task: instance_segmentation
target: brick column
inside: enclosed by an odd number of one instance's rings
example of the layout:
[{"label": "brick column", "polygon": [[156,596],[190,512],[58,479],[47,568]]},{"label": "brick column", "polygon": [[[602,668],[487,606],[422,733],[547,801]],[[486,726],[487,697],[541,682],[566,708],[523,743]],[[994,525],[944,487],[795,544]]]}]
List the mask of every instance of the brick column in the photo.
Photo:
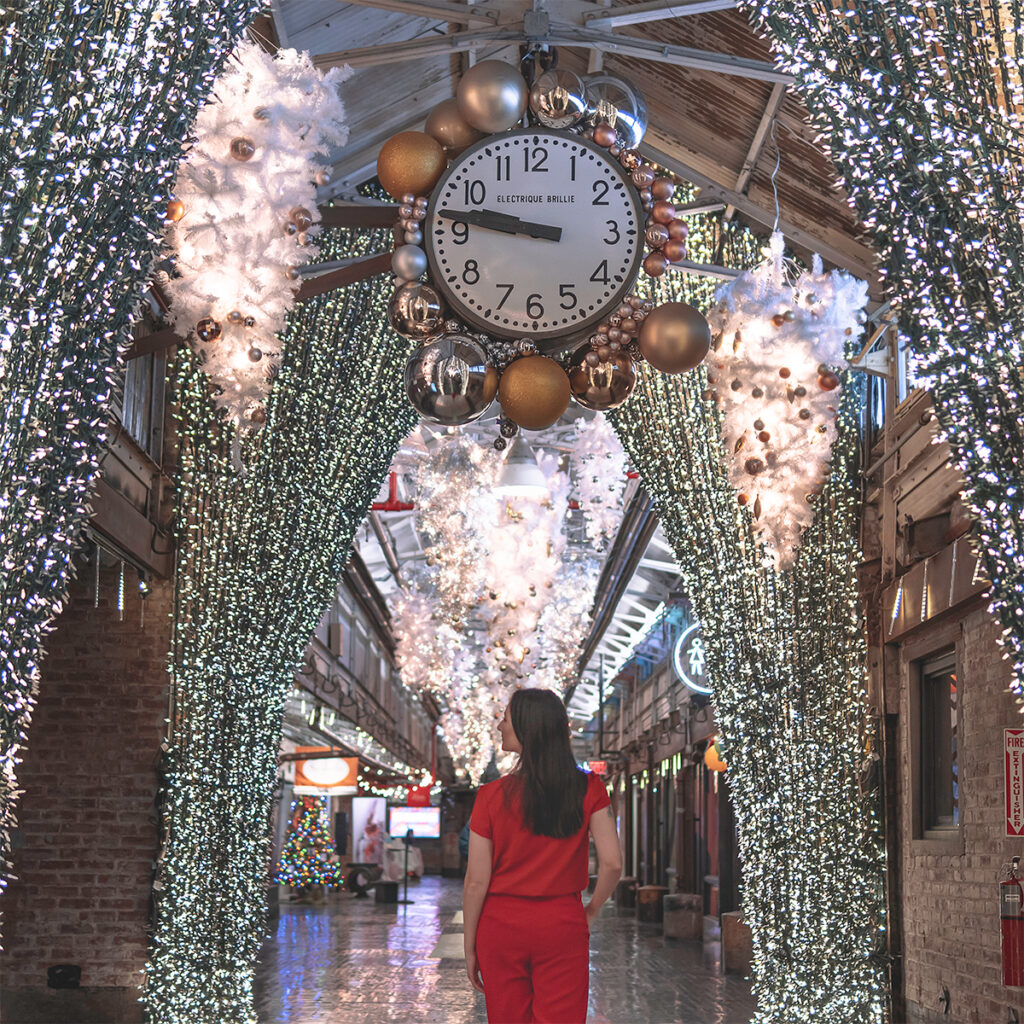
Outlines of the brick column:
[{"label": "brick column", "polygon": [[[167,657],[170,643],[171,583],[155,581],[145,603],[145,624],[141,624],[137,572],[126,565],[124,621],[117,610],[118,565],[101,571],[99,607],[94,607],[94,566],[81,564],[67,604],[48,643],[39,696],[19,777],[23,790],[14,850],[16,880],[3,900],[5,953],[0,956],[0,1018],[7,1024],[142,1021],[137,991],[147,953],[152,866],[157,847],[156,813],[157,767],[168,702]],[[81,967],[80,989],[47,988],[47,969],[54,964],[73,964]]]}]

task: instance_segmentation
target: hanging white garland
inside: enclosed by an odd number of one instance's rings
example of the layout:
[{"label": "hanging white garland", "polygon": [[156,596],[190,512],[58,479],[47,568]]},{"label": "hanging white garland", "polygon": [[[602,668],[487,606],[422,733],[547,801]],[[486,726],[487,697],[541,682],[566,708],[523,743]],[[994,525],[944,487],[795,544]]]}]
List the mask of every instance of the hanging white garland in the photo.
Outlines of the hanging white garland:
[{"label": "hanging white garland", "polygon": [[171,318],[182,334],[190,334],[212,382],[221,390],[217,402],[237,424],[258,426],[265,417],[263,406],[280,352],[279,336],[299,284],[298,267],[316,258],[318,249],[309,239],[317,230],[316,183],[326,181],[326,168],[316,159],[347,140],[343,107],[336,89],[352,72],[346,67],[323,74],[314,67],[308,54],[282,49],[273,57],[248,41],[239,46],[214,86],[213,97],[197,116],[195,142],[179,169],[173,200],[168,207],[167,247],[174,269],[160,279],[171,304]]},{"label": "hanging white garland", "polygon": [[773,233],[768,260],[716,290],[717,304],[708,315],[716,346],[708,358],[708,378],[723,412],[723,440],[730,479],[741,503],[750,506],[757,531],[776,567],[786,569],[794,560],[802,531],[814,517],[813,505],[823,485],[836,433],[835,422],[841,387],[835,369],[846,365],[845,346],[860,333],[868,291],[866,283],[842,271],[824,272],[816,255],[810,272],[791,270],[784,258],[782,234]]}]

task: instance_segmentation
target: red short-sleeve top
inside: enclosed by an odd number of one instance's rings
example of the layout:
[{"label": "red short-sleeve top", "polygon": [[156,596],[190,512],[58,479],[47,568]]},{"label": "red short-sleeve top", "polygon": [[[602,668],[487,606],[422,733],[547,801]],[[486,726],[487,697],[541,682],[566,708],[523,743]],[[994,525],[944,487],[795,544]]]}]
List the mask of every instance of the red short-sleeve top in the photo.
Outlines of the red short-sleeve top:
[{"label": "red short-sleeve top", "polygon": [[478,791],[470,822],[471,830],[493,842],[491,877],[488,892],[531,897],[548,897],[579,893],[588,886],[589,823],[591,816],[609,805],[610,800],[600,777],[590,773],[584,799],[583,825],[577,833],[567,838],[553,838],[534,834],[523,822],[519,802],[515,792],[515,776],[505,776],[485,785]]}]

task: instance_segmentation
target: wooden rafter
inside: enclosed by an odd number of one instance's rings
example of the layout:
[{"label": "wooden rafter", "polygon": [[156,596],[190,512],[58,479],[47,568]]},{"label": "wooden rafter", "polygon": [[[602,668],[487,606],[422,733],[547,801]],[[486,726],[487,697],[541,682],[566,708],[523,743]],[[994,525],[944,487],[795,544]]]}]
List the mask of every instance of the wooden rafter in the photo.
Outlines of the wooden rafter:
[{"label": "wooden rafter", "polygon": [[[780,84],[774,84],[771,93],[738,177],[734,186],[735,191],[746,194],[748,185],[785,94],[785,87]],[[735,212],[735,206],[728,206],[724,215],[725,220],[730,220]]]},{"label": "wooden rafter", "polygon": [[298,302],[351,284],[382,273],[389,272],[391,268],[392,253],[387,251],[357,260],[344,267],[330,271],[317,277],[304,280],[296,296]]},{"label": "wooden rafter", "polygon": [[605,30],[630,25],[732,9],[736,7],[736,0],[690,0],[683,2],[668,4],[661,0],[633,5],[613,7],[605,13],[597,11],[585,13],[583,17],[588,26]]},{"label": "wooden rafter", "polygon": [[496,24],[498,18],[498,10],[452,3],[430,2],[426,0],[343,0],[347,3],[408,15],[412,17],[423,18],[473,26],[484,26]]}]

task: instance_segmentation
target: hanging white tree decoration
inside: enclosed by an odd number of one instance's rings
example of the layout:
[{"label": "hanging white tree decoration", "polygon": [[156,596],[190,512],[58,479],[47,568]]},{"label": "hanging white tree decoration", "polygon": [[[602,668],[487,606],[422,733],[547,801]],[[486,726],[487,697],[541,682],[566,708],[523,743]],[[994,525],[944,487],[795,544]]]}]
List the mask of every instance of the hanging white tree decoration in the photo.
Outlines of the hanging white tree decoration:
[{"label": "hanging white tree decoration", "polygon": [[782,234],[772,234],[769,259],[716,290],[717,303],[708,316],[713,335],[713,350],[708,357],[708,380],[723,412],[723,441],[730,480],[738,493],[738,500],[751,508],[756,530],[776,568],[787,569],[795,558],[802,531],[813,519],[815,501],[825,479],[836,431],[835,421],[841,386],[835,369],[846,366],[845,348],[861,332],[868,285],[842,271],[823,272],[820,258],[815,255],[811,271],[800,270],[785,260]]},{"label": "hanging white tree decoration", "polygon": [[298,267],[313,260],[319,251],[309,238],[317,232],[316,184],[327,181],[327,168],[317,159],[348,138],[337,86],[352,73],[348,67],[322,74],[314,67],[308,54],[285,49],[272,56],[246,41],[239,46],[215,84],[213,97],[198,114],[195,141],[179,169],[174,197],[168,207],[167,248],[174,270],[161,280],[171,304],[171,318],[182,334],[192,335],[210,379],[220,390],[217,401],[240,426],[258,426],[266,419],[263,406],[280,352],[280,332],[299,285]]}]

